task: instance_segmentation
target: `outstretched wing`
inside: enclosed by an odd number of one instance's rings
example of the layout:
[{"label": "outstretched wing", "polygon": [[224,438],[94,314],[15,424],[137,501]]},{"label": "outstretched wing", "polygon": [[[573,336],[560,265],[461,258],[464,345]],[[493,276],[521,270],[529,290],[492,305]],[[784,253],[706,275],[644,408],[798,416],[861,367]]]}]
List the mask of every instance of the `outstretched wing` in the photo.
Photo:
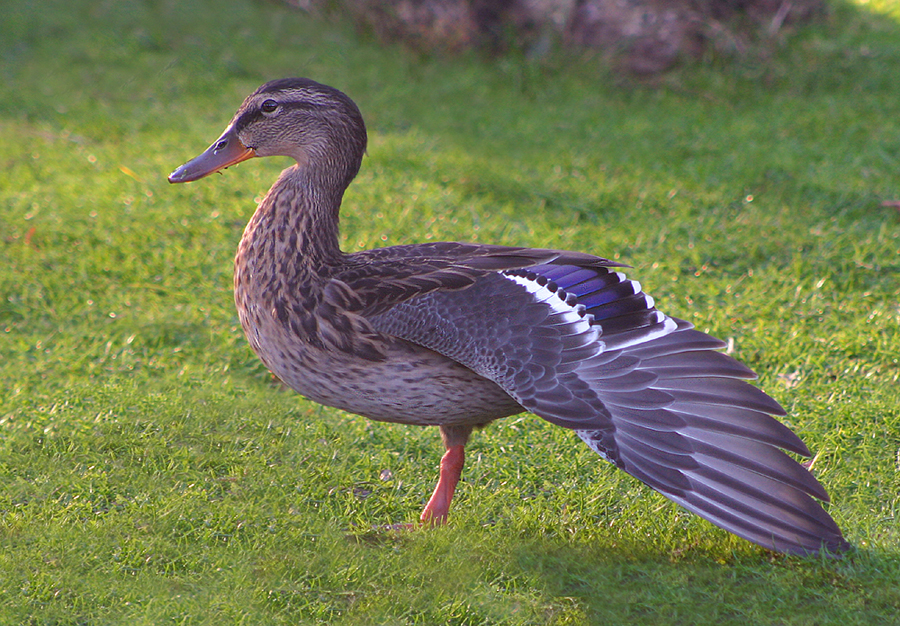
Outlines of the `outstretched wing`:
[{"label": "outstretched wing", "polygon": [[751,370],[719,351],[725,344],[661,313],[637,283],[611,268],[548,263],[484,274],[463,291],[434,291],[405,301],[370,318],[379,331],[403,338],[442,353],[497,383],[525,408],[558,425],[573,429],[588,445],[606,459],[688,509],[727,530],[767,548],[790,553],[817,553],[823,546],[834,553],[848,547],[835,523],[814,498],[828,500],[826,492],[810,473],[780,449],[808,456],[809,452],[798,437],[770,415],[785,414],[777,402],[744,380],[756,377]]}]

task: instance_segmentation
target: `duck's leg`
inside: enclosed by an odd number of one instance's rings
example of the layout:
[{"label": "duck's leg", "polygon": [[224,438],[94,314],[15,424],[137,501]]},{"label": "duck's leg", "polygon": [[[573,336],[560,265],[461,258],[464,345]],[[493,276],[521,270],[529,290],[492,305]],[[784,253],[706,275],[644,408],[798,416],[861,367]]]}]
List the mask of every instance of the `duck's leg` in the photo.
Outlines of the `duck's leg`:
[{"label": "duck's leg", "polygon": [[440,432],[446,451],[441,460],[439,479],[434,491],[422,513],[420,519],[423,524],[434,526],[443,525],[447,519],[450,505],[464,465],[464,450],[473,426],[440,426]]}]

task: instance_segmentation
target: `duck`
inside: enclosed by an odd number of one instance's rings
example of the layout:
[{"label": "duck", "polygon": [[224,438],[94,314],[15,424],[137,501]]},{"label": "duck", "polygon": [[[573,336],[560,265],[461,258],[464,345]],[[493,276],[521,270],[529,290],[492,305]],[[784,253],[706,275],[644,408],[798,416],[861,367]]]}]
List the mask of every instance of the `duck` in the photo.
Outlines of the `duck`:
[{"label": "duck", "polygon": [[444,524],[464,466],[465,447],[473,431],[501,418],[526,412],[572,432],[602,458],[710,523],[773,552],[800,555],[839,555],[851,546],[821,503],[830,501],[827,492],[810,471],[786,453],[810,457],[808,446],[777,418],[787,414],[779,403],[750,382],[756,373],[722,351],[725,343],[660,310],[638,281],[627,277],[626,266],[589,253],[460,242],[427,242],[346,253],[339,247],[339,215],[344,193],[360,170],[367,146],[367,131],[360,109],[344,92],[303,77],[267,81],[244,100],[221,135],[205,151],[170,173],[170,183],[189,183],[254,157],[287,156],[296,162],[282,172],[258,206],[243,233],[234,261],[234,296],[240,322],[252,350],[277,378],[309,400],[378,421],[438,427],[444,448],[437,484],[420,517],[421,526]]}]

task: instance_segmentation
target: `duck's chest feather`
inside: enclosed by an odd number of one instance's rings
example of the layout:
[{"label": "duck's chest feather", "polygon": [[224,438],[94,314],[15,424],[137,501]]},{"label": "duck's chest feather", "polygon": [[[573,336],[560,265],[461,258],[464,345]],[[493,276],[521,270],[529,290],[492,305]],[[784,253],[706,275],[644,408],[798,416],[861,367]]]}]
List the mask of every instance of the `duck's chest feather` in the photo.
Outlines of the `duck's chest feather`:
[{"label": "duck's chest feather", "polygon": [[309,399],[377,420],[427,425],[480,424],[522,411],[522,407],[494,383],[438,353],[386,335],[372,337],[378,342],[379,358],[370,358],[355,352],[351,342],[345,351],[327,343],[315,330],[317,323],[310,315],[298,316],[293,310],[285,319],[278,314],[283,308],[265,298],[253,298],[244,290],[237,290],[238,310],[242,326],[253,350],[270,370],[286,384]]},{"label": "duck's chest feather", "polygon": [[345,284],[330,277],[337,272],[333,261],[319,251],[303,251],[306,242],[297,240],[306,229],[275,223],[261,206],[244,233],[235,262],[235,299],[240,320],[251,347],[266,366],[284,383],[311,400],[378,420],[430,425],[480,424],[522,411],[522,407],[494,383],[454,361],[431,350],[375,330],[365,318],[342,305],[354,296]]}]

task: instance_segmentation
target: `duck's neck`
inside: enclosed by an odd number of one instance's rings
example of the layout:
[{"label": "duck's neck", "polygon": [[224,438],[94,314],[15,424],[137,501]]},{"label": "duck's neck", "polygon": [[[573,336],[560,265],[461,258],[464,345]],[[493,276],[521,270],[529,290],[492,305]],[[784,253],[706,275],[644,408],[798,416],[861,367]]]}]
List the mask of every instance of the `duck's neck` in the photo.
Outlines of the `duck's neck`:
[{"label": "duck's neck", "polygon": [[275,271],[286,278],[300,274],[322,272],[327,267],[339,262],[342,257],[338,241],[339,210],[345,185],[335,185],[333,181],[319,180],[315,172],[297,165],[285,170],[260,204],[245,231],[239,248],[237,261],[253,265],[253,273],[257,275]]}]

